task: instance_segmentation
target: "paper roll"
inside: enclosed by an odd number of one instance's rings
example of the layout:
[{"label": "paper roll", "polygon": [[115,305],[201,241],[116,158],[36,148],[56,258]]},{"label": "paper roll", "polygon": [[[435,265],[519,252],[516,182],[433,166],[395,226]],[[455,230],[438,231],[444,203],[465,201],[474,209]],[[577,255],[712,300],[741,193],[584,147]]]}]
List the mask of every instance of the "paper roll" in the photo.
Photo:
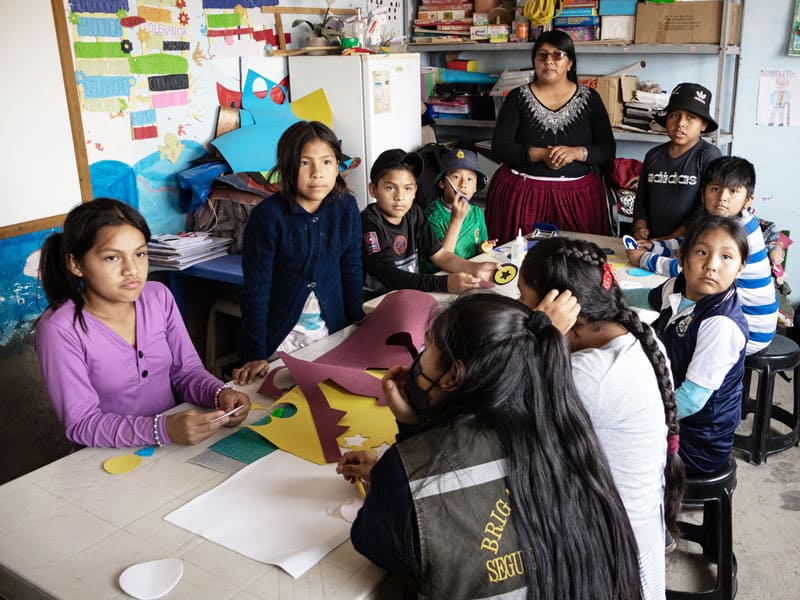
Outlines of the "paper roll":
[{"label": "paper roll", "polygon": [[617,76],[621,76],[627,74],[631,74],[636,72],[646,67],[646,60],[642,60],[630,64],[615,71],[606,75],[609,77]]}]

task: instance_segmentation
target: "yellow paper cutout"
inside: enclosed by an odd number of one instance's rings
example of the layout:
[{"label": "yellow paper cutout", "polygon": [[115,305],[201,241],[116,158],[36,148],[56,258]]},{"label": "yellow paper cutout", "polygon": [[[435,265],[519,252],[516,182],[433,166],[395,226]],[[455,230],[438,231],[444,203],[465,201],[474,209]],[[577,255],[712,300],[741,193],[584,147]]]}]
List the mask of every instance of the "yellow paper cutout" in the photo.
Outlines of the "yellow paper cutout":
[{"label": "yellow paper cutout", "polygon": [[293,113],[300,119],[309,121],[314,120],[322,122],[329,127],[333,127],[332,110],[323,89],[321,88],[289,103]]},{"label": "yellow paper cutout", "polygon": [[103,464],[104,470],[111,474],[123,474],[134,470],[142,464],[142,457],[134,454],[130,454],[128,455],[117,456],[106,460]]},{"label": "yellow paper cutout", "polygon": [[265,406],[257,402],[251,401],[250,405],[250,409],[253,410],[267,410],[269,409]]},{"label": "yellow paper cutout", "polygon": [[[346,438],[358,434],[367,439],[361,446],[350,450],[373,449],[385,444],[390,445],[394,443],[397,430],[395,418],[388,406],[378,406],[376,399],[352,394],[336,385],[325,382],[320,384],[321,389],[331,407],[348,413],[336,424],[348,426],[346,430],[336,439],[340,447],[347,447]],[[248,426],[281,449],[309,461],[322,465],[327,464],[307,400],[298,386],[280,398],[279,403],[293,404],[297,409],[296,414],[291,417],[280,419],[273,418],[268,424],[259,426]],[[381,378],[384,372],[366,371],[377,378]]]}]

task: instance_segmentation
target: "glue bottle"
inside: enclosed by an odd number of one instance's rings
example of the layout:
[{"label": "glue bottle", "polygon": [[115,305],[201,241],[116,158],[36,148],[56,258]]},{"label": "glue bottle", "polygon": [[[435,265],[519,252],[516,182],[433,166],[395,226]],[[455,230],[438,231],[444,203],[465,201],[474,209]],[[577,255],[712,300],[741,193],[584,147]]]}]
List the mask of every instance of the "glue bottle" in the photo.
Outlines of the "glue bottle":
[{"label": "glue bottle", "polygon": [[527,251],[527,242],[523,236],[520,228],[518,231],[518,235],[511,245],[511,261],[516,264],[520,265]]}]

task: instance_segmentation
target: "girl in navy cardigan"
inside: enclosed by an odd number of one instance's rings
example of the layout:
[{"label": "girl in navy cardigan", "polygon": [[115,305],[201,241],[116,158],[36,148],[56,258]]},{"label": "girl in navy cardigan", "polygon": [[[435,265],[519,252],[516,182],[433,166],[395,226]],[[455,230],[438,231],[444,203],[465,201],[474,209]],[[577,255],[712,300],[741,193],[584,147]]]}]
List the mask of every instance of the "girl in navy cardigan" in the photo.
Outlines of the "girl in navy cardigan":
[{"label": "girl in navy cardigan", "polygon": [[[748,339],[748,327],[737,296],[735,282],[747,261],[749,248],[744,230],[733,218],[707,216],[691,228],[680,250],[682,273],[653,290],[633,290],[625,293],[634,304],[658,310],[660,314],[653,326],[666,348],[671,364],[680,424],[680,454],[688,474],[712,474],[726,465],[732,450],[734,432],[739,424],[746,343]],[[636,292],[647,292],[646,304],[643,295]]]},{"label": "girl in navy cardigan", "polygon": [[251,382],[255,376],[266,374],[271,356],[277,351],[291,352],[340,329],[363,317],[362,267],[360,245],[360,219],[356,200],[348,191],[339,169],[343,157],[336,135],[324,124],[317,122],[299,122],[288,128],[280,138],[277,150],[277,164],[273,171],[280,174],[282,188],[280,192],[266,199],[253,209],[244,231],[242,262],[245,283],[241,298],[243,367],[234,370],[234,380],[240,384]]}]

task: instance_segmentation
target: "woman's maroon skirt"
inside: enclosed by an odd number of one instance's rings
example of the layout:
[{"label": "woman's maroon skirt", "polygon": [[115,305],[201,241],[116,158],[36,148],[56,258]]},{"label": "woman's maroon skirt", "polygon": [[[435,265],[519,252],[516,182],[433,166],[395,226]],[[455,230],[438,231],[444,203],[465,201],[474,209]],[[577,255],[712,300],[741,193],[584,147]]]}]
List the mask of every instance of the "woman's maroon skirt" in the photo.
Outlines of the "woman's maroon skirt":
[{"label": "woman's maroon skirt", "polygon": [[523,234],[532,232],[534,223],[543,222],[556,225],[562,230],[607,235],[608,231],[607,201],[604,186],[598,174],[592,171],[580,179],[564,181],[556,179],[551,181],[530,179],[513,173],[505,163],[492,176],[488,194],[486,217],[489,237],[503,243],[514,238],[521,227]]}]

